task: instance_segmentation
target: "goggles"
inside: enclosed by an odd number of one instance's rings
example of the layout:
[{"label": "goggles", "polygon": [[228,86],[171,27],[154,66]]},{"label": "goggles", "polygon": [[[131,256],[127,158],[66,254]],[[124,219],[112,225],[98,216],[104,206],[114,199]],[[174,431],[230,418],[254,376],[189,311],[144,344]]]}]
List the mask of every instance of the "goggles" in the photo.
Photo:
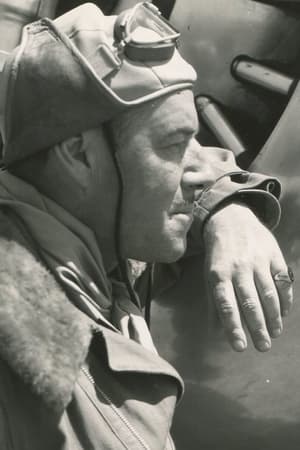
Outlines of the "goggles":
[{"label": "goggles", "polygon": [[139,62],[154,61],[165,61],[171,58],[177,45],[177,40],[181,34],[167,21],[163,18],[158,8],[150,2],[144,2],[136,4],[136,6],[120,14],[116,20],[114,31],[114,35],[118,49],[125,54],[128,59]]}]

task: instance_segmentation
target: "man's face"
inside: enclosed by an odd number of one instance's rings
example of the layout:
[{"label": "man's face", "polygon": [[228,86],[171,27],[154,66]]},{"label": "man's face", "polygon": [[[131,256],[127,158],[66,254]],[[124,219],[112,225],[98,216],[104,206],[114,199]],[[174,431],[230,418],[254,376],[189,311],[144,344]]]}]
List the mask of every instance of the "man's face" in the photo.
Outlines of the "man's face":
[{"label": "man's face", "polygon": [[[125,257],[149,261],[171,262],[182,256],[186,246],[186,234],[192,222],[192,204],[195,192],[210,184],[225,170],[232,170],[233,154],[225,150],[201,147],[194,138],[198,125],[197,115],[194,106],[193,97],[191,91],[184,91],[135,109],[131,112],[124,114],[114,122],[113,130],[117,141],[117,156],[120,162],[124,184],[124,198],[122,204],[121,231],[122,252]],[[22,176],[30,181],[33,173],[35,185],[45,194],[54,200],[91,228],[96,236],[107,270],[111,270],[116,262],[114,233],[119,185],[115,167],[109,147],[100,128],[86,131],[78,138],[71,139],[52,149],[47,158],[34,158],[23,169]]]},{"label": "man's face", "polygon": [[121,126],[125,129],[120,133],[121,139],[117,153],[122,172],[124,185],[124,195],[122,207],[121,230],[122,253],[126,257],[149,261],[172,262],[182,256],[186,247],[186,236],[193,220],[192,210],[195,191],[212,182],[214,178],[211,163],[216,156],[200,146],[195,138],[198,127],[198,120],[191,91],[186,90],[155,102],[147,107],[130,114]]}]

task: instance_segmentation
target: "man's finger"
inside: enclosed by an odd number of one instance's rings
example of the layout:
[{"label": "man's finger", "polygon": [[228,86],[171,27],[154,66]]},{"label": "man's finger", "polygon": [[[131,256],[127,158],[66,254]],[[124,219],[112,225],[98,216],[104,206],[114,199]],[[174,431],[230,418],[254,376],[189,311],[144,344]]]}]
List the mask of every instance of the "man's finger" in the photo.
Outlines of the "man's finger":
[{"label": "man's finger", "polygon": [[260,301],[262,305],[265,315],[268,330],[272,338],[278,337],[282,332],[282,324],[281,311],[279,297],[275,284],[268,267],[264,268],[261,268],[261,270],[255,274],[255,282],[257,290],[259,294]]},{"label": "man's finger", "polygon": [[271,340],[267,329],[263,311],[259,300],[257,291],[252,274],[243,273],[239,273],[233,281],[236,294],[250,333],[255,347],[260,351],[268,351],[271,347]]},{"label": "man's finger", "polygon": [[247,341],[245,333],[242,326],[239,309],[232,284],[230,280],[220,281],[213,284],[212,283],[211,290],[217,310],[229,341],[232,347],[236,351],[244,351],[247,347]]}]

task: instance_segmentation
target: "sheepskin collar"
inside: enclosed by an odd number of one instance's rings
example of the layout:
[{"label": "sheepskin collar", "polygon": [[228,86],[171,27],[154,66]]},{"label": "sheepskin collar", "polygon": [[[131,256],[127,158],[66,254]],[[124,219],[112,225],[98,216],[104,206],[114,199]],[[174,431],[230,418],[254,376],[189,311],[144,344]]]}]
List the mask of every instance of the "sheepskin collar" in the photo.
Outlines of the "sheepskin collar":
[{"label": "sheepskin collar", "polygon": [[34,393],[38,395],[47,406],[57,412],[62,412],[71,398],[74,384],[81,366],[86,357],[92,335],[92,325],[90,319],[74,307],[49,271],[41,265],[28,249],[18,230],[4,213],[0,210],[0,356],[23,381],[28,384]]}]

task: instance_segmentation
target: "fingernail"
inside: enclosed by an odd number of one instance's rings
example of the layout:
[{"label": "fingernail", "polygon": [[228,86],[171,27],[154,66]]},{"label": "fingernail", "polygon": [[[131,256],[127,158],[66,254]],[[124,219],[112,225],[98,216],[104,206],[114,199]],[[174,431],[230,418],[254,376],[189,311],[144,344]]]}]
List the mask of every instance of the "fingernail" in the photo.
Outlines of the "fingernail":
[{"label": "fingernail", "polygon": [[262,340],[257,343],[257,345],[258,349],[263,352],[268,351],[271,347],[271,346],[270,342],[263,340]]},{"label": "fingernail", "polygon": [[237,340],[233,341],[233,346],[235,351],[241,352],[245,350],[246,349],[246,345],[244,341],[240,340]]},{"label": "fingernail", "polygon": [[275,338],[280,336],[282,332],[282,328],[279,327],[272,330],[272,337],[274,337]]}]

